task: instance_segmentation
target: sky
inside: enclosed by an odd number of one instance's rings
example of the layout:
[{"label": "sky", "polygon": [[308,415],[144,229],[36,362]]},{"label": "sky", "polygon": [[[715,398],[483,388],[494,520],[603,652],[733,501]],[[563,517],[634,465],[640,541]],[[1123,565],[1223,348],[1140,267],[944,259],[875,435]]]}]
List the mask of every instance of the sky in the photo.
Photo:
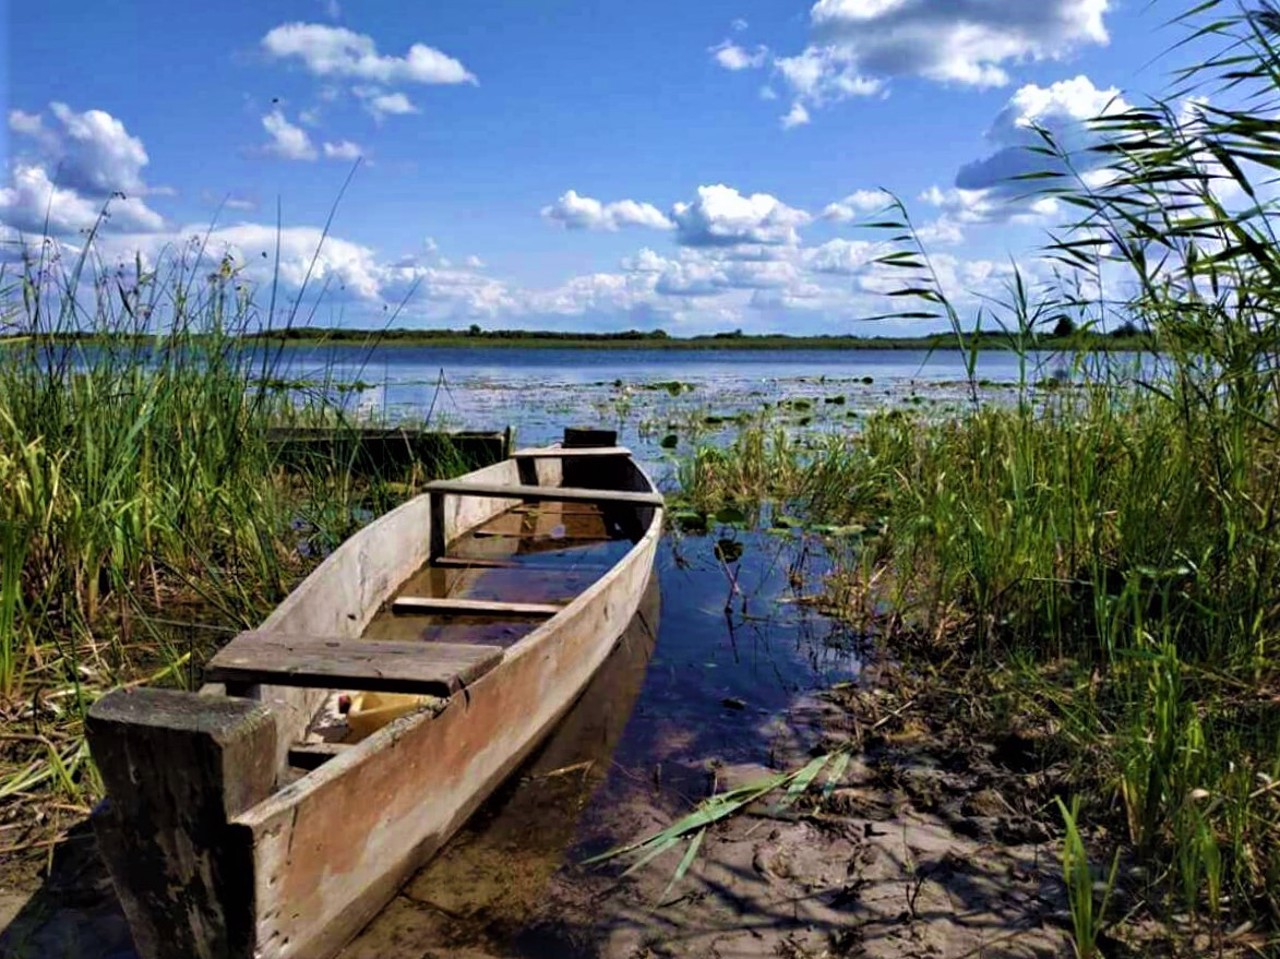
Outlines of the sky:
[{"label": "sky", "polygon": [[1006,179],[1033,167],[1025,148],[1040,125],[1077,149],[1090,144],[1089,118],[1163,90],[1173,64],[1160,56],[1182,36],[1162,23],[1181,9],[1175,0],[739,0],[383,2],[379,0],[280,0],[267,4],[48,0],[4,5],[0,65],[7,79],[0,188],[0,258],[13,259],[47,235],[74,252],[106,203],[108,214],[95,241],[104,260],[159,262],[199,236],[213,259],[228,256],[250,284],[268,282],[279,242],[280,283],[292,293],[307,279],[318,325],[431,327],[538,328],[564,330],[663,329],[675,336],[719,331],[882,334],[925,331],[927,321],[864,321],[893,307],[882,235],[871,229],[890,192],[905,204],[943,284],[966,311],[998,292],[1016,262],[1033,277],[1046,269],[1036,250],[1065,211]]}]

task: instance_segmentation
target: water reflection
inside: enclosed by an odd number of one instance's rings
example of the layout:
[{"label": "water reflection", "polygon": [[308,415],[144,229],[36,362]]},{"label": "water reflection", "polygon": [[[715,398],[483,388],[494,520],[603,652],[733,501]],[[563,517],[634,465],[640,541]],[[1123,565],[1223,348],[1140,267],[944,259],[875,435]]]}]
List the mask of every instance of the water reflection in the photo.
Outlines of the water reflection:
[{"label": "water reflection", "polygon": [[854,637],[807,602],[830,563],[824,548],[811,536],[742,534],[742,556],[725,564],[714,553],[715,536],[666,540],[640,613],[577,704],[536,755],[343,954],[344,959],[417,959],[425,949],[455,950],[466,955],[518,955],[559,959],[577,949],[545,931],[560,920],[551,902],[587,892],[581,859],[682,812],[714,788],[717,764],[768,763],[777,740],[814,734],[790,721],[789,711],[811,690],[857,674]]}]

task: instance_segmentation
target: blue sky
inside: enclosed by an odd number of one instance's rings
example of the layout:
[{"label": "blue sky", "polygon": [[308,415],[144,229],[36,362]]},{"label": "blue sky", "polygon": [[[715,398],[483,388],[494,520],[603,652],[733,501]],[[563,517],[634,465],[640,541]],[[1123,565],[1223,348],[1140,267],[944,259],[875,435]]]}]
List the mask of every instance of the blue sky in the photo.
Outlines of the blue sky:
[{"label": "blue sky", "polygon": [[1152,61],[1181,35],[1159,27],[1179,6],[1142,0],[830,0],[791,4],[750,0],[651,3],[475,0],[466,4],[323,0],[205,5],[154,2],[50,3],[8,5],[4,17],[7,94],[0,237],[9,253],[46,231],[73,249],[107,196],[119,190],[99,245],[108,260],[140,251],[153,261],[213,223],[210,248],[231,254],[250,280],[264,280],[263,250],[274,251],[277,202],[282,212],[282,279],[296,287],[355,157],[362,158],[317,263],[325,297],[316,322],[372,327],[412,289],[398,325],[613,329],[662,327],[670,331],[897,332],[856,322],[885,309],[886,280],[873,235],[859,227],[881,204],[881,186],[905,199],[947,284],[962,304],[997,289],[1012,256],[1035,272],[1034,246],[1062,211],[1018,197],[1000,180],[1022,168],[1028,124],[1040,123],[1081,146],[1089,141],[1085,121],[1119,95],[1134,101],[1163,87],[1171,63]]}]

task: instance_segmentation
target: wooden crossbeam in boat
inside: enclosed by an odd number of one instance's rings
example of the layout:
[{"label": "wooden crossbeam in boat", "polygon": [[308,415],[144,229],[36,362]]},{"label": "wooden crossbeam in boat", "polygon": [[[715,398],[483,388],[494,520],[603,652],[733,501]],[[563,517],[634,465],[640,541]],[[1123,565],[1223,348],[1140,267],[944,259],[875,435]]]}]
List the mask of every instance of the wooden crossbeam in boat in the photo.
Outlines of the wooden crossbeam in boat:
[{"label": "wooden crossbeam in boat", "polygon": [[442,480],[429,483],[424,489],[433,494],[440,494],[519,499],[533,501],[559,501],[638,505],[660,507],[664,505],[664,500],[660,493],[589,489],[574,487],[555,487],[528,485],[513,485],[478,483],[456,480]]},{"label": "wooden crossbeam in boat", "polygon": [[600,511],[589,504],[584,504],[574,507],[567,504],[552,504],[552,508],[548,509],[544,504],[530,503],[512,506],[504,515],[511,514],[540,518],[559,517],[569,518],[588,517],[600,517]]},{"label": "wooden crossbeam in boat", "polygon": [[503,647],[487,645],[372,641],[265,632],[242,633],[216,654],[206,666],[205,675],[210,682],[226,682],[230,688],[257,684],[317,688],[337,688],[447,696],[482,676],[502,660]]},{"label": "wooden crossbeam in boat", "polygon": [[606,536],[600,535],[566,533],[558,536],[547,533],[536,535],[520,532],[489,531],[481,529],[472,531],[470,535],[476,540],[499,539],[508,539],[531,543],[536,542],[577,543],[600,543],[609,541]]},{"label": "wooden crossbeam in boat", "polygon": [[620,446],[572,448],[557,446],[548,447],[534,447],[518,450],[511,454],[514,459],[560,458],[605,457],[631,456],[632,452],[629,448]]},{"label": "wooden crossbeam in boat", "polygon": [[548,617],[558,614],[564,607],[556,604],[489,601],[448,598],[403,596],[393,600],[392,608],[395,613],[512,616],[521,617]]},{"label": "wooden crossbeam in boat", "polygon": [[[612,563],[606,562],[588,563],[576,558],[572,563],[558,562],[540,562],[533,560],[496,559],[487,557],[443,556],[431,559],[431,566],[448,569],[515,569],[536,572],[561,572],[565,573],[600,572],[611,568]],[[538,554],[519,554],[529,556]]]},{"label": "wooden crossbeam in boat", "polygon": [[293,767],[309,771],[317,768],[329,760],[336,757],[345,751],[351,748],[353,744],[337,742],[318,742],[314,743],[296,743],[291,746],[288,753],[288,763]]},{"label": "wooden crossbeam in boat", "polygon": [[455,569],[497,569],[520,568],[521,564],[511,560],[484,558],[477,557],[473,558],[456,556],[441,556],[431,559],[431,565],[435,567]]}]

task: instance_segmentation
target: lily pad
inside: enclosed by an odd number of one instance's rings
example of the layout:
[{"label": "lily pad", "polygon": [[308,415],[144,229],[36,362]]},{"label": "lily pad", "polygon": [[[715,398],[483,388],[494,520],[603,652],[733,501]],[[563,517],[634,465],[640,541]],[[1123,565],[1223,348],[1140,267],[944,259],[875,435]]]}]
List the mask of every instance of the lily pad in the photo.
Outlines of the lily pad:
[{"label": "lily pad", "polygon": [[742,556],[745,549],[741,541],[727,537],[721,537],[715,545],[715,555],[725,563],[737,562]]},{"label": "lily pad", "polygon": [[714,515],[716,522],[725,525],[742,525],[746,523],[747,518],[744,512],[739,508],[732,506],[725,506],[718,510]]},{"label": "lily pad", "polygon": [[673,514],[672,519],[679,528],[686,531],[705,532],[708,525],[706,515],[696,510],[678,510]]}]

